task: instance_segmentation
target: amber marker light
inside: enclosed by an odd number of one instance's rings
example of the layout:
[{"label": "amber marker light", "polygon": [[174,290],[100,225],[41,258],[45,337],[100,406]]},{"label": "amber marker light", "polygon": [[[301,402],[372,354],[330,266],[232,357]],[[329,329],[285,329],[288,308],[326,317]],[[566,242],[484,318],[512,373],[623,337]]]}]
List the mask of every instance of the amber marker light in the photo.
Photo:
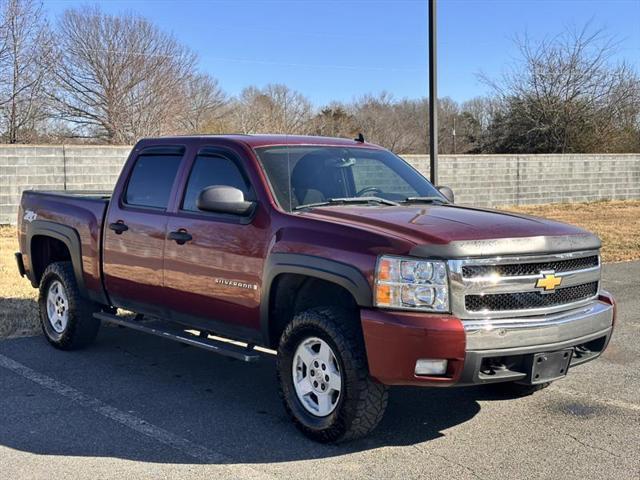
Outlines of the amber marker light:
[{"label": "amber marker light", "polygon": [[377,277],[379,281],[390,281],[392,274],[392,261],[389,259],[382,258],[379,262],[378,266]]},{"label": "amber marker light", "polygon": [[385,306],[386,305],[391,305],[391,285],[376,285],[376,301],[377,305]]}]

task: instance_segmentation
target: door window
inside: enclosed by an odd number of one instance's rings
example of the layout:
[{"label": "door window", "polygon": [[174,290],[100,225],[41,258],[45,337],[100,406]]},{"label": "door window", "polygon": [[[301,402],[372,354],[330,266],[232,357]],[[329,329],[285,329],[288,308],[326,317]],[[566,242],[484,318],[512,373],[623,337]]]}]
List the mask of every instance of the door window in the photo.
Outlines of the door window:
[{"label": "door window", "polygon": [[198,155],[195,160],[186,188],[182,206],[182,210],[200,212],[196,205],[197,197],[203,189],[209,186],[229,186],[237,188],[243,192],[246,200],[252,200],[251,187],[234,161],[226,157],[217,155]]},{"label": "door window", "polygon": [[182,158],[182,154],[178,155],[146,154],[142,154],[138,158],[131,173],[126,192],[125,201],[128,205],[163,209],[167,208],[172,187]]}]

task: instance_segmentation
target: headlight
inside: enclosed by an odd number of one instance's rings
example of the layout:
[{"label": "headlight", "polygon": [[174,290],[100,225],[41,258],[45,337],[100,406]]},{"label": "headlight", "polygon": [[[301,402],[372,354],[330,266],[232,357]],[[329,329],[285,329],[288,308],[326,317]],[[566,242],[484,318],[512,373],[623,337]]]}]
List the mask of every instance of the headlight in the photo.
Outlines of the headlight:
[{"label": "headlight", "polygon": [[418,260],[409,258],[390,256],[380,256],[376,267],[374,300],[377,307],[438,312],[445,312],[449,310],[449,301],[448,280],[446,263],[442,261]]}]

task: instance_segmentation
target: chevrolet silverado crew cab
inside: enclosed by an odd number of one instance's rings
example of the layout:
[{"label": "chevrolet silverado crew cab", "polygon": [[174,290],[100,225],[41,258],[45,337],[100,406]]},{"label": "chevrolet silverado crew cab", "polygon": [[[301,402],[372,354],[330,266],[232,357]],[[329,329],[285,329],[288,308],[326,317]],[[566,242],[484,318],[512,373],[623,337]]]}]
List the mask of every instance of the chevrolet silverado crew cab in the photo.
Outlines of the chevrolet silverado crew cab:
[{"label": "chevrolet silverado crew cab", "polygon": [[367,434],[379,423],[387,405],[388,385],[447,387],[486,384],[514,395],[531,393],[566,375],[573,368],[598,357],[608,345],[615,319],[615,300],[601,288],[600,240],[577,227],[537,218],[455,204],[449,188],[437,188],[398,156],[365,141],[303,136],[226,135],[142,139],[134,146],[112,193],[24,191],[19,212],[18,268],[38,290],[43,333],[53,346],[65,350],[86,346],[96,338],[101,322],[114,323],[248,361],[258,359],[266,349],[277,350],[277,376],[284,407],[298,428],[313,439],[327,442],[351,439]]}]

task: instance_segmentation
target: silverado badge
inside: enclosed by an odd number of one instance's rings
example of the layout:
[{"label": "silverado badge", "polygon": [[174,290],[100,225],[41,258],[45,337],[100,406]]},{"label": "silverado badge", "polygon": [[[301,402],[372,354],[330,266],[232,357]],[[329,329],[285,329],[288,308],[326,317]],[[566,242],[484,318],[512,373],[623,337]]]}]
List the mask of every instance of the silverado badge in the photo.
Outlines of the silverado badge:
[{"label": "silverado badge", "polygon": [[549,293],[555,290],[562,282],[562,277],[556,277],[554,271],[544,271],[540,273],[543,278],[539,278],[536,283],[536,288],[542,289],[540,293]]},{"label": "silverado badge", "polygon": [[239,288],[251,290],[258,290],[258,285],[251,283],[247,283],[239,281],[226,279],[222,278],[216,278],[215,283],[223,286]]}]

